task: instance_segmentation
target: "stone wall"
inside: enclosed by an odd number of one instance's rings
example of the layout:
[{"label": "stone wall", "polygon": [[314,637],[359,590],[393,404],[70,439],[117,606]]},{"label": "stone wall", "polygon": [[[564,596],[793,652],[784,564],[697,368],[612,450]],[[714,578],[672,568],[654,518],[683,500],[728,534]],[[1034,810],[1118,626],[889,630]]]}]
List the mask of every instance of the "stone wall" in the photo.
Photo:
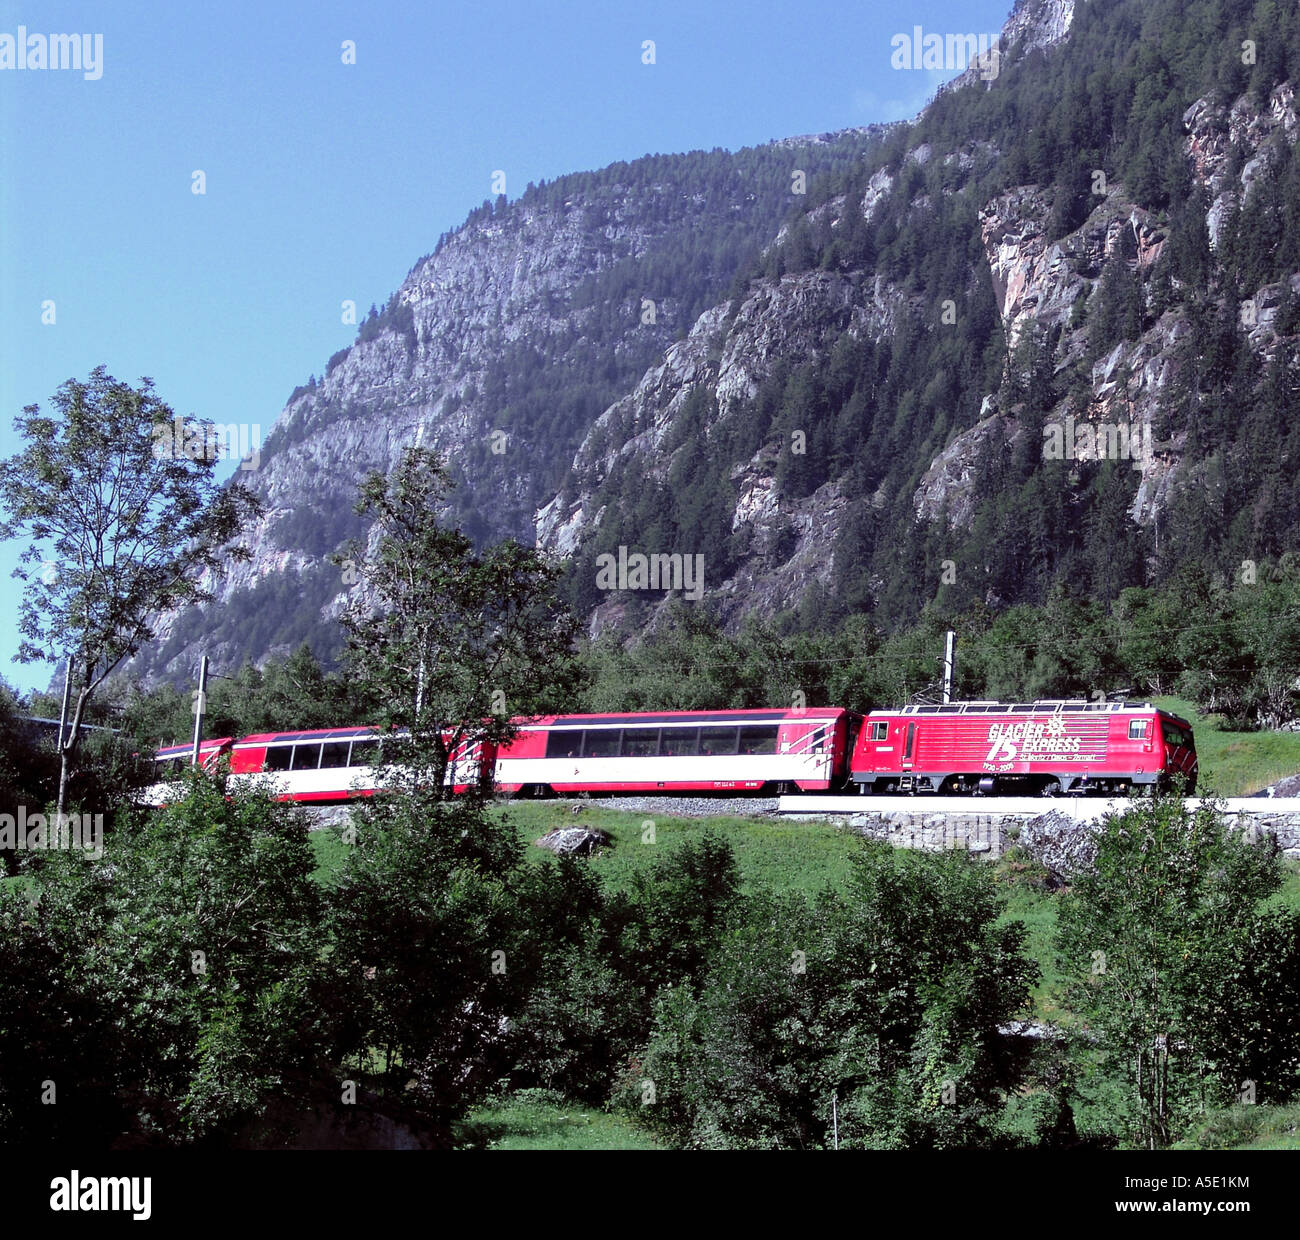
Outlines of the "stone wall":
[{"label": "stone wall", "polygon": [[[1061,802],[1045,813],[1019,811],[985,812],[884,811],[852,813],[849,818],[850,827],[867,837],[885,840],[897,846],[932,851],[963,849],[995,861],[1023,835],[1046,838],[1071,830],[1081,820],[1097,817],[1104,811],[1100,806],[1091,814],[1087,803]],[[1271,812],[1261,809],[1244,810],[1229,807],[1241,829],[1259,838],[1273,836],[1286,856],[1300,860],[1300,812]]]}]

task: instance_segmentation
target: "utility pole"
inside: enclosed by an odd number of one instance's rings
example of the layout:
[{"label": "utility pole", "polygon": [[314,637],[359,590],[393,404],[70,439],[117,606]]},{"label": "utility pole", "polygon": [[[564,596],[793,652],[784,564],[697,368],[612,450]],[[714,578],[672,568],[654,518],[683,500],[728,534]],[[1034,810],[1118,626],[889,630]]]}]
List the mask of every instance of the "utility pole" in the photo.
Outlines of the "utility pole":
[{"label": "utility pole", "polygon": [[943,672],[942,703],[946,704],[951,701],[951,695],[954,657],[955,631],[949,630],[945,636],[945,648]]},{"label": "utility pole", "polygon": [[208,658],[205,654],[201,660],[199,676],[199,686],[195,702],[195,726],[193,739],[192,760],[192,766],[197,766],[199,761],[200,743],[206,706],[206,689],[208,669]]}]

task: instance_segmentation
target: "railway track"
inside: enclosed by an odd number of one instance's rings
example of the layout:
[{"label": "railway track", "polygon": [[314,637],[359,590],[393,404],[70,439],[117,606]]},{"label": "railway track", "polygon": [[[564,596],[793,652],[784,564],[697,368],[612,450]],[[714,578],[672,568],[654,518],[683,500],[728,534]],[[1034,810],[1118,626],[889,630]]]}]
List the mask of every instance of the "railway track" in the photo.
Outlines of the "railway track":
[{"label": "railway track", "polygon": [[[931,814],[952,817],[987,816],[1009,816],[1038,817],[1050,811],[1055,811],[1080,820],[1089,820],[1141,804],[1138,798],[1064,797],[859,796],[791,795],[779,798],[777,813],[784,816],[817,818],[840,815],[883,814]],[[1224,799],[1220,802],[1226,813],[1265,816],[1300,815],[1300,798],[1249,797]],[[1201,798],[1186,798],[1187,807],[1198,807],[1208,800]]]}]

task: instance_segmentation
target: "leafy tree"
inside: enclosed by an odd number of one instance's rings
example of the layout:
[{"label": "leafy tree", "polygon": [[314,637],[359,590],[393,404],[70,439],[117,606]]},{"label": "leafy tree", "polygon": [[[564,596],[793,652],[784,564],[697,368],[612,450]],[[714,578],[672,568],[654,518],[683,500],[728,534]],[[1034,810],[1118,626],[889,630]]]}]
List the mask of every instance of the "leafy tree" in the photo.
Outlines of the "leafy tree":
[{"label": "leafy tree", "polygon": [[[1057,943],[1061,971],[1072,979],[1066,999],[1099,1038],[1095,1048],[1079,1052],[1099,1059],[1106,1071],[1124,1082],[1130,1136],[1148,1149],[1167,1147],[1198,1106],[1233,1096],[1242,1088],[1231,1069],[1241,1064],[1221,1003],[1260,962],[1256,906],[1281,883],[1277,855],[1234,831],[1212,804],[1190,809],[1179,796],[1159,796],[1120,815],[1106,815],[1098,835],[1095,868],[1079,877],[1061,906]],[[1295,1038],[1288,1047],[1294,1063]]]},{"label": "leafy tree", "polygon": [[0,537],[29,537],[14,576],[25,582],[18,661],[66,662],[71,690],[71,713],[62,748],[57,812],[61,815],[89,701],[106,677],[149,638],[152,614],[212,597],[203,580],[221,569],[223,547],[229,559],[247,558],[246,548],[225,546],[260,508],[255,498],[238,483],[219,488],[213,478],[220,459],[210,422],[189,423],[184,431],[146,377],[137,389],[113,379],[101,365],[85,383],[68,379],[52,398],[58,416],[42,415],[38,405],[27,406],[14,426],[27,441],[26,449],[0,464],[0,504],[8,515],[0,525]]},{"label": "leafy tree", "polygon": [[[642,1116],[691,1144],[726,1148],[819,1147],[832,1143],[832,1107],[838,1110],[838,1144],[848,1148],[965,1148],[996,1143],[999,1114],[1018,1077],[997,1029],[1027,1003],[1036,968],[1022,956],[1025,929],[1017,923],[998,927],[999,905],[990,875],[967,858],[921,856],[874,843],[863,847],[843,892],[824,892],[813,904],[798,896],[776,899],[760,894],[747,899],[738,923],[712,950],[700,980],[659,990],[651,1036],[622,1095]],[[644,1079],[654,1083],[654,1105],[644,1107]]]},{"label": "leafy tree", "polygon": [[[112,837],[111,867],[68,852],[52,852],[38,874],[34,909],[15,893],[0,893],[1,942],[20,953],[0,973],[0,1037],[27,1050],[0,1065],[0,1109],[9,1109],[8,1138],[110,1140],[126,1129],[138,1141],[170,1144],[219,1138],[259,1113],[272,1098],[300,1098],[329,1053],[328,1029],[312,990],[321,936],[321,903],[306,826],[293,807],[254,793],[227,798],[219,782],[195,776],[183,801],[119,827]],[[59,1105],[42,1106],[39,1081],[54,1081]]]},{"label": "leafy tree", "polygon": [[338,1046],[353,1071],[370,1071],[376,1083],[418,1108],[436,1130],[443,1132],[509,1067],[508,1021],[520,1011],[529,981],[520,944],[527,933],[513,889],[520,877],[522,846],[514,832],[490,820],[475,800],[445,801],[434,789],[426,788],[372,799],[354,815],[355,840],[330,899],[330,1007],[339,1013]]},{"label": "leafy tree", "polygon": [[409,447],[391,478],[374,472],[363,482],[357,512],[374,518],[378,533],[370,556],[356,543],[347,552],[370,593],[352,604],[343,621],[348,638],[350,674],[378,705],[379,723],[408,730],[411,739],[401,761],[441,797],[451,757],[482,745],[507,741],[517,729],[510,716],[528,716],[564,699],[575,685],[576,667],[571,652],[577,624],[560,606],[554,593],[559,571],[540,553],[509,540],[477,554],[469,537],[440,523],[438,510],[450,487],[448,471],[434,452]]}]

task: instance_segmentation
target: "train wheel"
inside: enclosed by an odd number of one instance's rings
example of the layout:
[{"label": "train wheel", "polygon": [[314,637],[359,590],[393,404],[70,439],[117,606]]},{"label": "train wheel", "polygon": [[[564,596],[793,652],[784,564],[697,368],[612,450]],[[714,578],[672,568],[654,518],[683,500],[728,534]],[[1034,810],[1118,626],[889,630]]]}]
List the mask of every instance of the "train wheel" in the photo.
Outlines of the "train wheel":
[{"label": "train wheel", "polygon": [[1044,782],[1039,795],[1046,797],[1054,797],[1060,795],[1062,791],[1062,785],[1059,779],[1055,778],[1050,778]]}]

